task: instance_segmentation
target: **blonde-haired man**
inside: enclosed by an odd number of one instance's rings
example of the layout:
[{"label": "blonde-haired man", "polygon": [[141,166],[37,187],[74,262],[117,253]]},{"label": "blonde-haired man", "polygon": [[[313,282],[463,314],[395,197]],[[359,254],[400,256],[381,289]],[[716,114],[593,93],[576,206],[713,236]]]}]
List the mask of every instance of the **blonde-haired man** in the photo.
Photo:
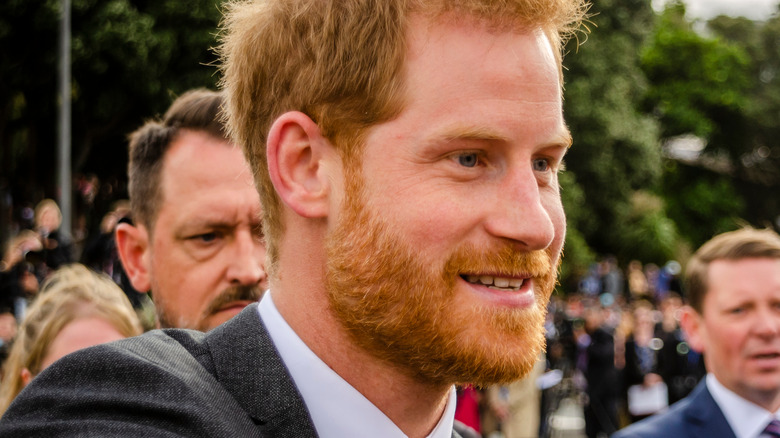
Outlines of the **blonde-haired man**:
[{"label": "blonde-haired man", "polygon": [[683,315],[682,326],[693,349],[702,353],[708,373],[693,392],[664,413],[649,418],[617,433],[617,437],[659,438],[671,436],[708,437],[777,437],[780,429],[780,235],[772,231],[746,228],[716,236],[701,247],[688,263],[685,284],[689,305]]},{"label": "blonde-haired man", "polygon": [[[175,430],[185,422],[201,436],[293,436],[454,437],[454,384],[507,382],[522,377],[532,368],[543,345],[543,321],[566,230],[556,173],[572,140],[562,117],[561,42],[586,12],[581,0],[452,1],[362,0],[349,1],[265,0],[230,5],[222,50],[228,121],[235,142],[244,146],[260,192],[267,243],[270,294],[206,337],[180,332],[154,335],[101,353],[110,357],[100,362],[154,368],[152,389],[128,391],[139,416],[126,427],[141,433],[140,411],[152,394],[176,392],[153,401],[168,410],[143,426]],[[4,427],[15,432],[34,430],[35,390],[12,407]],[[61,419],[74,408],[122,398],[92,390],[89,403],[83,399],[46,416]],[[155,343],[168,346],[150,357],[129,358],[128,351]],[[83,374],[85,356],[64,363],[60,369]],[[52,382],[37,388],[41,397],[57,386]]]}]

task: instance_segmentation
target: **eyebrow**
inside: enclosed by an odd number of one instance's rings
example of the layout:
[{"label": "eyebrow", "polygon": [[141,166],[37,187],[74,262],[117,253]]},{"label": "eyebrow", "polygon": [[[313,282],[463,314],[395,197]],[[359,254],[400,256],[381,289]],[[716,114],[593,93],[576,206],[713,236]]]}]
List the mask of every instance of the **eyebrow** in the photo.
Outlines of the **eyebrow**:
[{"label": "eyebrow", "polygon": [[[463,140],[481,141],[496,142],[503,142],[508,143],[511,141],[509,138],[499,134],[492,130],[480,128],[459,127],[445,133],[443,136],[445,142]],[[547,144],[552,145],[559,145],[569,149],[573,143],[573,138],[568,127],[564,124],[560,133],[555,135],[554,139]]]}]

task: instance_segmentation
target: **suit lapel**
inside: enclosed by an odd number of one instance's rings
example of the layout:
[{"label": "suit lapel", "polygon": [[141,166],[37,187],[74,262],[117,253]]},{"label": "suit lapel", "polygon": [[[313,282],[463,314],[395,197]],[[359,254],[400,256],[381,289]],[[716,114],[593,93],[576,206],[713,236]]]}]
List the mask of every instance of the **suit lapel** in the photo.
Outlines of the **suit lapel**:
[{"label": "suit lapel", "polygon": [[705,383],[706,379],[703,379],[690,395],[690,403],[686,413],[686,419],[691,426],[691,436],[696,437],[711,437],[736,438],[732,430],[721,410],[708,390]]},{"label": "suit lapel", "polygon": [[233,319],[209,333],[206,340],[211,353],[217,380],[227,389],[267,436],[304,437],[313,437],[317,436],[305,405],[286,368],[282,362],[258,314],[257,303],[249,306]]}]

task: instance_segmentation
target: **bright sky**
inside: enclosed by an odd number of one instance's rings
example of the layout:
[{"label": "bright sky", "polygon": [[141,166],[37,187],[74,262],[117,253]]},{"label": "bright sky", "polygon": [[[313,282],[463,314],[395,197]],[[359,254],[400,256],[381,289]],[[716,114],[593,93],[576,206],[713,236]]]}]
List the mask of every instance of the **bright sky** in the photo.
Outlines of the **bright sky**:
[{"label": "bright sky", "polygon": [[[684,0],[687,6],[687,13],[690,18],[695,18],[708,19],[721,14],[736,16],[744,16],[751,19],[762,20],[767,18],[776,11],[779,0]],[[660,9],[666,0],[652,0],[654,6]]]}]

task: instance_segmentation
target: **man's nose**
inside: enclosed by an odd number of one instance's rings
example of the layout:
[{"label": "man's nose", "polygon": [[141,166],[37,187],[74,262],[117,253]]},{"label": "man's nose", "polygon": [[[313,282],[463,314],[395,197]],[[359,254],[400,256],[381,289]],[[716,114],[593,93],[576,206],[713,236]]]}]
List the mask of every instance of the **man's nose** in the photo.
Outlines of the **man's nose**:
[{"label": "man's nose", "polygon": [[764,337],[776,337],[780,335],[780,312],[773,308],[774,309],[769,309],[763,312],[753,320],[753,331],[756,335]]},{"label": "man's nose", "polygon": [[[486,220],[486,227],[488,232],[495,236],[514,241],[524,250],[540,250],[549,247],[554,239],[555,227],[548,209],[554,206],[545,204],[537,178],[531,169],[521,169],[507,175],[497,188],[494,199],[488,199],[484,201],[494,203],[492,212]],[[546,200],[550,202],[560,202],[558,198]]]},{"label": "man's nose", "polygon": [[249,232],[239,232],[234,242],[235,248],[229,261],[228,276],[231,283],[239,285],[252,286],[260,283],[264,283],[267,277],[264,267],[265,257],[265,247],[258,239]]}]

